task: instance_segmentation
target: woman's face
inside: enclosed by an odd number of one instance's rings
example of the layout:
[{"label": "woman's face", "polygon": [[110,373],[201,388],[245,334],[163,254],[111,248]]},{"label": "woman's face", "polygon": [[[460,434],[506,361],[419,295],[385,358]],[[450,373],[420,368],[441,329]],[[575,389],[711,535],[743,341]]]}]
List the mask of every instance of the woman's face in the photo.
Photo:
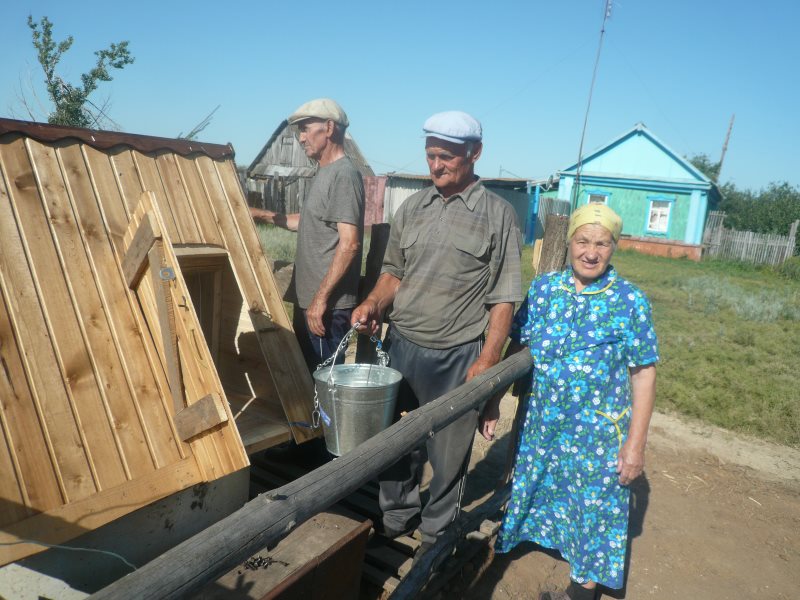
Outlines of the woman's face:
[{"label": "woman's face", "polygon": [[615,248],[611,232],[603,226],[596,224],[586,224],[576,230],[569,242],[569,257],[579,291],[600,277],[606,271]]}]

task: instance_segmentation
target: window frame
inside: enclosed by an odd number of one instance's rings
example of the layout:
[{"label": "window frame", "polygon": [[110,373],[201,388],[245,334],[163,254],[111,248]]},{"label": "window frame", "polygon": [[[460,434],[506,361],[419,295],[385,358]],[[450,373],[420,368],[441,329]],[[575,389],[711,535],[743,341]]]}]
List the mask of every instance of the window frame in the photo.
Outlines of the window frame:
[{"label": "window frame", "polygon": [[[671,225],[673,209],[676,200],[675,196],[653,195],[647,196],[648,208],[645,218],[644,230],[645,234],[651,236],[668,237]],[[666,208],[666,223],[663,231],[660,229],[651,228],[651,219],[654,209],[663,209]],[[656,203],[666,203],[666,206],[656,206]]]}]

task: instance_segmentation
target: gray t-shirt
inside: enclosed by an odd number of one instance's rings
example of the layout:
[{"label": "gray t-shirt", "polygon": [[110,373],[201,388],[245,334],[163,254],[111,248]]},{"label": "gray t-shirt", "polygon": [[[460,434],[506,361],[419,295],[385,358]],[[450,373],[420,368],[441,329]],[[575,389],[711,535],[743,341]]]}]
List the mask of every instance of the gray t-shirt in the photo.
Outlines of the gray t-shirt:
[{"label": "gray t-shirt", "polygon": [[[339,241],[337,223],[349,223],[357,226],[359,230],[359,241],[363,241],[364,213],[364,188],[361,175],[348,157],[343,157],[330,164],[320,167],[311,182],[301,210],[293,278],[286,296],[288,300],[296,302],[302,308],[308,308],[330,266]],[[361,266],[361,252],[341,280],[329,299],[328,308],[350,308],[356,305]]]},{"label": "gray t-shirt", "polygon": [[382,271],[401,279],[390,316],[393,324],[405,338],[423,347],[443,349],[469,342],[483,334],[488,322],[490,304],[522,301],[520,257],[521,239],[514,210],[508,202],[486,189],[479,180],[462,192],[445,200],[435,187],[426,188],[408,198],[394,215]]}]

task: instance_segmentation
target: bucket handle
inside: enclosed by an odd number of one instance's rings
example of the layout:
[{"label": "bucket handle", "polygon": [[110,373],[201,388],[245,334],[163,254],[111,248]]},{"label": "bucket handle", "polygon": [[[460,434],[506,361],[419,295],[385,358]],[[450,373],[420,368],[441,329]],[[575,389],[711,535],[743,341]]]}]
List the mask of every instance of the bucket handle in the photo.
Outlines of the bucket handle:
[{"label": "bucket handle", "polygon": [[[343,337],[333,355],[317,366],[315,372],[331,364],[335,365],[339,352],[348,345],[350,339],[356,332],[361,323],[357,321]],[[319,428],[321,419],[328,424],[330,419],[322,410],[320,406],[316,386],[314,388],[314,408],[312,414],[312,426],[314,429]],[[380,339],[374,335],[370,335],[370,339],[376,346],[377,361],[380,366],[387,366],[389,361],[388,353],[382,350],[382,343]],[[327,382],[329,391],[333,399],[335,399],[336,390],[333,375],[333,366],[331,366]]]}]

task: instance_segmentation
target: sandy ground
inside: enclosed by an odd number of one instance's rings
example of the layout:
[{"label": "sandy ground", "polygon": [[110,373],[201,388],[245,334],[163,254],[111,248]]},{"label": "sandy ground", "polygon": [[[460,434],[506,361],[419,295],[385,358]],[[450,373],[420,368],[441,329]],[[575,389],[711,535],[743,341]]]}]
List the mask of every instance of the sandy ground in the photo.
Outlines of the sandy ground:
[{"label": "sandy ground", "polygon": [[[800,599],[800,451],[734,435],[724,430],[688,422],[669,415],[655,414],[651,425],[645,474],[633,485],[630,556],[626,588],[615,591],[605,591],[604,598],[725,599]],[[457,591],[458,597],[498,600],[536,598],[539,591],[564,588],[569,573],[566,563],[531,544],[523,544],[507,555],[496,555],[484,575],[470,588]],[[498,440],[490,443],[476,436],[466,502],[478,501],[491,491],[505,465],[511,436],[509,430],[517,399],[505,396]]]}]

